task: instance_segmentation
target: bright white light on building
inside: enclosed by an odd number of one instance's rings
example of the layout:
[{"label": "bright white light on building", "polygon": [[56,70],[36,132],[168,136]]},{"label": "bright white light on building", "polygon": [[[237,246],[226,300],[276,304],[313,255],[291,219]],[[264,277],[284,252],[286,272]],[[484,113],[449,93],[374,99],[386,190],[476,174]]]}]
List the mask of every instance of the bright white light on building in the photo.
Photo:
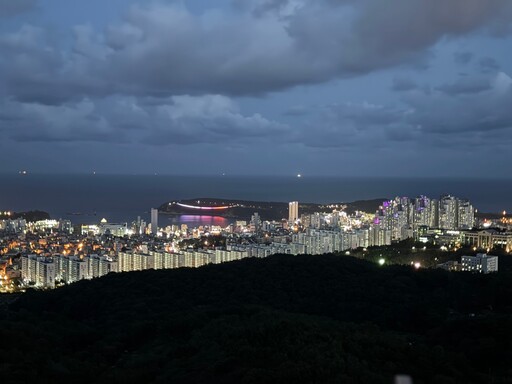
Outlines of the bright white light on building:
[{"label": "bright white light on building", "polygon": [[382,266],[385,264],[385,260],[384,258],[380,258],[378,261],[379,265]]}]

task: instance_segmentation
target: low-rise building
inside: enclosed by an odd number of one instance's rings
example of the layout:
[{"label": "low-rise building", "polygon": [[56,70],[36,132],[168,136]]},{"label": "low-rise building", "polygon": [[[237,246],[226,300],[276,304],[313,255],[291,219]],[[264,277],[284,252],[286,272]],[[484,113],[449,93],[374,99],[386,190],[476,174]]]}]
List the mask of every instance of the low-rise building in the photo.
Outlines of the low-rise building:
[{"label": "low-rise building", "polygon": [[498,272],[498,257],[485,254],[478,254],[475,256],[462,256],[461,261],[462,267],[462,271],[467,271],[488,274],[486,273]]},{"label": "low-rise building", "polygon": [[464,241],[466,245],[472,246],[476,247],[480,249],[486,249],[496,247],[502,248],[508,250],[512,250],[512,232],[500,231],[493,229],[486,229],[488,230],[474,231],[468,231],[464,232]]}]

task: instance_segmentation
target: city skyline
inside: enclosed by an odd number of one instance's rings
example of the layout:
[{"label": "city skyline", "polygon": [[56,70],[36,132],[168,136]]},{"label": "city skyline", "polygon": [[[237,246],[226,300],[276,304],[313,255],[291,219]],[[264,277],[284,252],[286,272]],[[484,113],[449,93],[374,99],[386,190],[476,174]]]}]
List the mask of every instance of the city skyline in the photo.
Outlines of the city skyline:
[{"label": "city skyline", "polygon": [[364,1],[228,0],[212,3],[201,0],[181,1],[91,1],[80,3],[58,0],[2,0],[0,8],[0,174],[25,170],[36,173],[203,174],[380,176],[511,177],[512,171],[501,165],[512,161],[512,112],[512,57],[506,48],[511,44],[512,4],[505,0],[452,0],[441,2],[422,0]]},{"label": "city skyline", "polygon": [[[409,246],[413,255],[420,249],[424,256],[415,258],[410,264],[417,269],[427,266],[459,271],[486,273],[498,271],[498,257],[477,253],[483,251],[512,252],[512,220],[505,215],[493,218],[477,217],[471,201],[450,195],[442,195],[437,199],[422,195],[415,198],[401,197],[383,201],[377,206],[375,202],[363,211],[345,204],[312,207],[295,200],[284,205],[281,218],[266,210],[264,204],[246,205],[252,213],[250,217],[225,213],[230,222],[190,227],[184,222],[169,223],[164,227],[158,227],[158,209],[151,208],[151,221],[147,222],[139,217],[131,223],[111,223],[104,218],[96,225],[77,225],[69,220],[53,220],[47,219],[29,220],[21,216],[15,218],[4,211],[4,220],[0,220],[0,254],[9,254],[0,273],[0,290],[14,291],[16,278],[21,278],[21,290],[32,285],[42,288],[53,288],[81,280],[97,278],[115,272],[127,272],[154,269],[194,268],[249,258],[265,258],[275,254],[307,255],[322,255],[335,253],[365,258],[369,248],[373,248],[373,261],[382,266],[390,262],[379,252],[379,248],[400,244]],[[439,257],[425,258],[427,248],[442,252],[457,252],[460,248],[478,255],[464,255],[460,263],[452,257],[441,263]],[[189,209],[216,209],[219,205],[208,207],[196,205],[207,203],[197,200],[195,205],[176,203]],[[21,247],[22,253],[8,253],[14,247]]]}]

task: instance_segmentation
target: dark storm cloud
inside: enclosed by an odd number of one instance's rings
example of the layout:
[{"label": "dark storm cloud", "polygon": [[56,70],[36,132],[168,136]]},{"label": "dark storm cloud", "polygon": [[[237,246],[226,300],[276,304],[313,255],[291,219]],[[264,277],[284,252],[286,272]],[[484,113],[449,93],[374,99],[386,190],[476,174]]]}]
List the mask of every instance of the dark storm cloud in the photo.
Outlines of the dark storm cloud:
[{"label": "dark storm cloud", "polygon": [[0,108],[3,112],[0,116],[2,121],[1,130],[4,137],[17,141],[60,141],[138,142],[157,145],[210,143],[217,144],[251,141],[270,137],[277,138],[288,132],[289,128],[285,125],[268,120],[257,114],[245,116],[240,113],[236,105],[228,98],[216,95],[208,95],[203,97],[178,96],[163,100],[158,103],[144,103],[133,97],[114,97],[95,101],[87,100],[55,106],[14,101],[5,102]]},{"label": "dark storm cloud", "polygon": [[[0,132],[4,138],[17,141],[78,141],[164,145],[221,144],[246,145],[291,142],[309,147],[381,147],[393,142],[418,141],[430,134],[435,136],[446,135],[453,138],[465,130],[472,132],[468,140],[478,132],[508,129],[510,98],[504,75],[493,83],[480,80],[461,79],[428,92],[421,91],[411,79],[395,78],[392,89],[403,92],[404,106],[393,107],[368,103],[340,103],[324,107],[318,120],[292,127],[266,118],[256,113],[241,113],[231,98],[223,95],[259,95],[300,85],[324,82],[334,78],[354,76],[397,65],[419,65],[428,55],[428,49],[445,37],[455,37],[509,23],[512,18],[512,3],[507,0],[322,0],[318,2],[263,0],[242,4],[238,13],[207,12],[196,16],[180,5],[163,3],[131,7],[122,21],[99,31],[90,26],[76,26],[65,42],[41,28],[25,25],[13,32],[0,34]],[[315,115],[305,108],[296,113],[308,112],[304,119],[317,119]]]},{"label": "dark storm cloud", "polygon": [[478,93],[491,89],[491,79],[487,76],[462,76],[454,82],[449,84],[444,84],[436,89],[440,91],[450,95],[452,95]]},{"label": "dark storm cloud", "polygon": [[397,0],[379,1],[367,0],[358,2],[361,11],[357,20],[354,25],[355,41],[364,48],[355,50],[356,54],[352,58],[356,70],[361,67],[361,63],[366,62],[371,66],[375,63],[380,66],[391,65],[397,62],[402,62],[415,57],[425,49],[433,45],[442,37],[462,35],[495,24],[508,24],[512,15],[512,3],[506,0]]},{"label": "dark storm cloud", "polygon": [[394,77],[391,89],[394,91],[401,92],[410,91],[418,88],[417,84],[411,79],[410,78],[398,77]]},{"label": "dark storm cloud", "polygon": [[473,53],[469,52],[458,52],[454,53],[454,59],[455,63],[462,65],[468,64],[473,59],[474,55]]},{"label": "dark storm cloud", "polygon": [[358,129],[365,129],[375,125],[381,126],[395,123],[403,117],[404,111],[398,109],[394,109],[380,105],[376,105],[368,103],[344,103],[335,105],[329,107],[330,113],[335,115],[340,120],[344,120],[352,122]]},{"label": "dark storm cloud", "polygon": [[[442,86],[437,90],[427,93],[418,90],[405,94],[403,101],[405,108],[399,108],[386,105],[375,105],[367,103],[344,103],[325,107],[318,120],[308,122],[308,129],[303,129],[299,141],[313,147],[396,148],[395,142],[410,142],[420,146],[461,148],[481,146],[483,144],[501,147],[507,143],[512,144],[512,103],[512,79],[504,73],[499,73],[492,78],[488,78],[481,83],[489,86],[479,88],[456,82]],[[312,129],[321,125],[324,129]]]},{"label": "dark storm cloud", "polygon": [[405,100],[414,112],[409,115],[407,120],[411,125],[420,127],[422,132],[427,136],[431,133],[445,135],[448,141],[457,142],[462,139],[474,139],[473,144],[480,144],[481,134],[486,136],[485,144],[496,143],[495,136],[497,131],[506,130],[510,133],[508,142],[512,141],[512,110],[506,106],[512,104],[512,79],[504,73],[499,73],[490,80],[491,88],[477,92],[463,93],[455,92],[450,93],[438,92],[427,95],[421,94],[409,95]]},{"label": "dark storm cloud", "polygon": [[0,0],[0,18],[5,17],[10,17],[22,13],[29,11],[35,8],[36,4],[37,4],[37,0]]},{"label": "dark storm cloud", "polygon": [[[353,76],[404,63],[418,64],[425,59],[427,50],[445,36],[457,36],[496,25],[508,24],[512,17],[512,3],[507,0],[380,0],[344,1],[324,0],[315,2],[267,0],[251,2],[250,10],[229,15],[210,14],[194,15],[180,5],[161,3],[132,7],[122,22],[108,26],[105,33],[86,27],[77,27],[74,31],[74,41],[71,51],[43,40],[37,49],[24,52],[20,48],[10,47],[13,60],[3,62],[0,80],[10,95],[28,101],[39,101],[52,104],[79,95],[91,96],[115,94],[167,97],[178,94],[209,94],[256,95],[304,84],[323,82],[336,77]],[[43,91],[50,88],[51,81],[52,97],[48,100]],[[254,11],[259,9],[260,16],[254,17]]]},{"label": "dark storm cloud", "polygon": [[254,7],[252,12],[256,16],[260,16],[264,15],[269,12],[281,12],[290,4],[290,0],[265,0],[260,2],[256,2],[256,6]]},{"label": "dark storm cloud", "polygon": [[365,102],[363,103],[340,103],[328,105],[321,108],[312,120],[305,122],[302,127],[295,132],[291,139],[308,147],[319,148],[342,148],[356,151],[380,148],[388,145],[393,141],[402,141],[410,139],[409,125],[406,121],[406,115],[410,112],[406,109],[382,105],[378,105]]},{"label": "dark storm cloud", "polygon": [[7,121],[1,127],[3,137],[16,141],[24,142],[29,141],[58,142],[83,141],[111,141],[122,142],[126,140],[124,133],[117,131],[110,125],[106,117],[99,112],[97,107],[90,99],[74,104],[63,104],[57,106],[9,101],[4,102],[0,107],[4,112]]},{"label": "dark storm cloud", "polygon": [[304,116],[311,112],[310,111],[309,108],[306,107],[302,105],[295,105],[297,106],[293,106],[287,109],[283,114],[287,116]]},{"label": "dark storm cloud", "polygon": [[0,89],[0,95],[25,102],[33,102],[51,105],[56,105],[70,101],[78,101],[84,98],[107,94],[110,87],[108,80],[96,77],[90,67],[91,59],[78,51],[81,41],[78,33],[76,33],[75,49],[71,52],[60,51],[53,38],[42,28],[24,25],[17,31],[0,35]]},{"label": "dark storm cloud", "polygon": [[183,96],[173,97],[168,105],[160,105],[153,113],[153,122],[151,131],[142,138],[143,142],[154,145],[211,143],[220,145],[236,142],[245,143],[249,142],[253,144],[259,140],[271,138],[278,139],[290,130],[286,125],[271,121],[258,114],[247,116],[240,114],[236,105],[228,98],[217,95],[208,95],[200,97]]},{"label": "dark storm cloud", "polygon": [[234,8],[251,14],[257,17],[261,17],[271,13],[276,14],[281,16],[292,13],[298,8],[304,5],[304,2],[300,0],[232,0]]},{"label": "dark storm cloud", "polygon": [[500,66],[497,61],[493,58],[489,57],[485,57],[481,59],[480,59],[479,63],[480,69],[484,72],[495,72],[499,70]]},{"label": "dark storm cloud", "polygon": [[[431,133],[451,136],[451,140],[458,142],[463,136],[477,138],[476,134],[486,134],[486,145],[490,145],[494,140],[495,131],[506,130],[510,132],[510,142],[512,138],[512,110],[506,106],[512,104],[512,93],[511,80],[508,76],[501,74],[496,77],[492,90],[483,92],[457,96],[438,94],[428,97],[421,96],[413,97],[407,100],[410,105],[416,111],[410,118],[410,122],[419,126],[425,134]],[[474,144],[482,144],[475,140]]]}]

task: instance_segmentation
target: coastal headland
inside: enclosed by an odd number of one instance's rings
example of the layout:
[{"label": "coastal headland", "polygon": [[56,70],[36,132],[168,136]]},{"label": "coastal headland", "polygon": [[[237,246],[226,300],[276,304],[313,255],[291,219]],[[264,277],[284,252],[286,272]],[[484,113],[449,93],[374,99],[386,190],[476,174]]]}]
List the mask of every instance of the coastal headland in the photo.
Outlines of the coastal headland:
[{"label": "coastal headland", "polygon": [[[270,202],[226,199],[218,198],[193,198],[195,199],[177,200],[168,202],[163,204],[158,208],[161,213],[172,215],[183,215],[187,214],[204,215],[212,215],[230,218],[238,218],[245,219],[250,218],[256,211],[263,217],[268,220],[278,220],[288,217],[289,202]],[[331,203],[327,204],[309,203],[304,203],[300,202],[300,210],[301,214],[310,214],[317,212],[331,211],[335,209],[343,210],[348,213],[352,213],[356,211],[373,212],[381,205],[385,198],[368,200],[362,200],[346,203]]]}]

